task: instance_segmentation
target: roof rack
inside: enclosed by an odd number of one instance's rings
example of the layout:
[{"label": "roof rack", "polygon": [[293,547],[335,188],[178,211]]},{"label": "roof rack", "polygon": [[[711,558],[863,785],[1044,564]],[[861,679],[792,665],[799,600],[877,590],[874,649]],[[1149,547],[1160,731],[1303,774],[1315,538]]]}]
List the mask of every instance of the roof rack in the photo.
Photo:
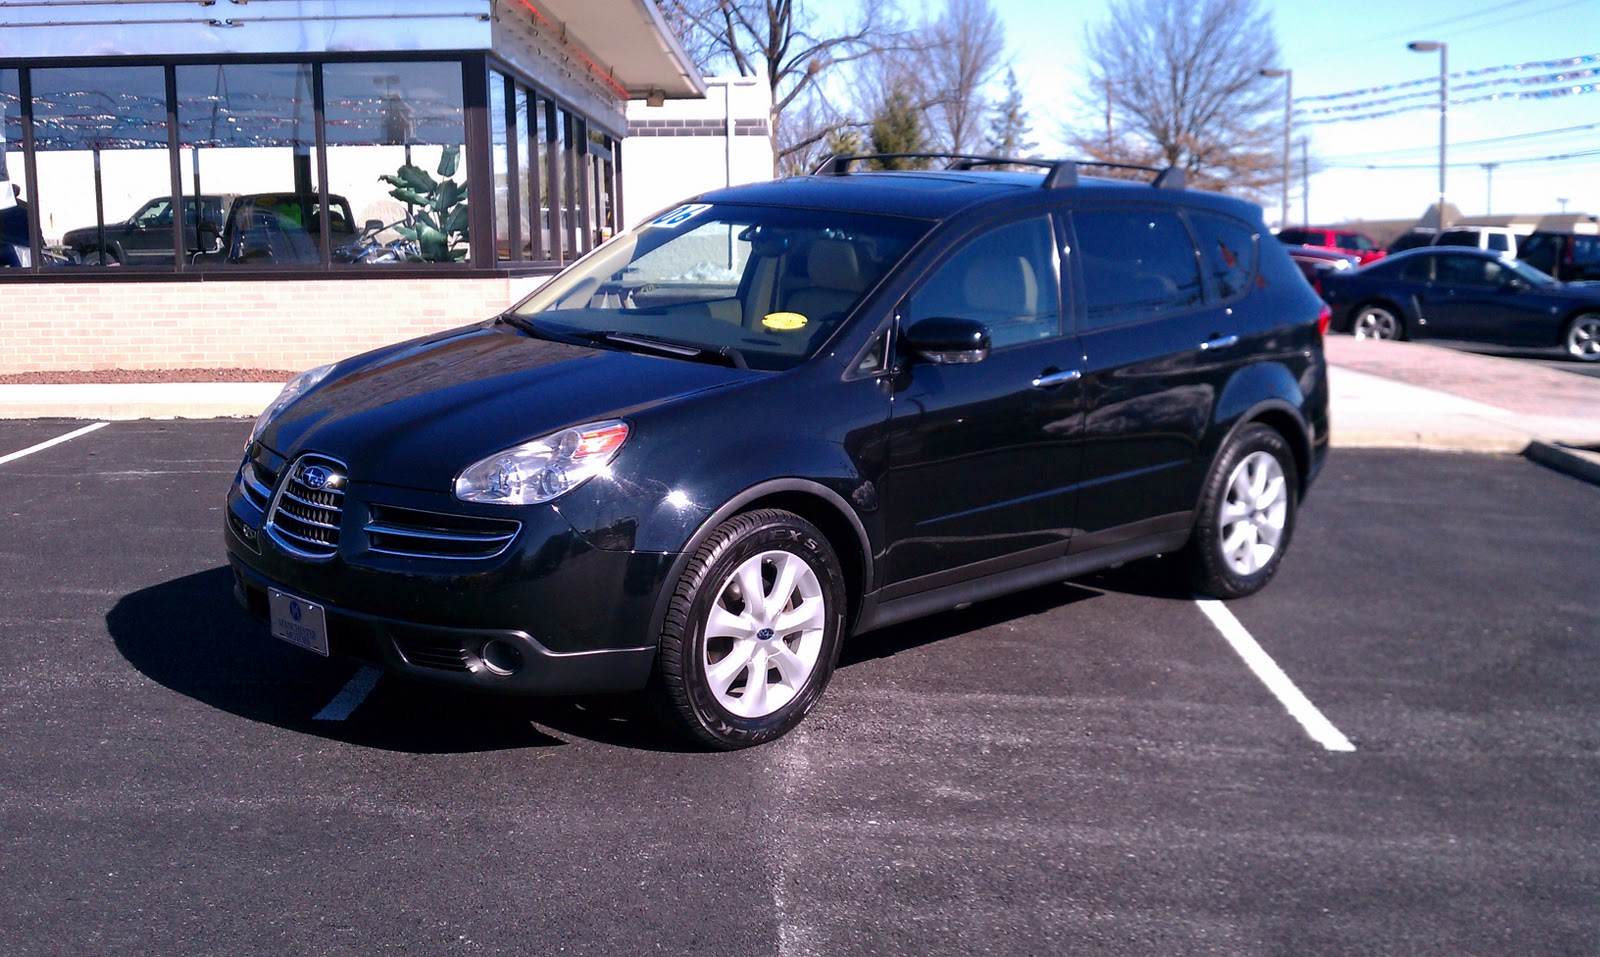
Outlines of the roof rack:
[{"label": "roof rack", "polygon": [[1182,169],[1172,166],[1162,168],[1087,160],[1029,158],[935,152],[913,152],[906,153],[839,154],[826,157],[813,171],[812,175],[848,176],[853,165],[860,162],[895,159],[930,159],[947,161],[946,170],[969,170],[992,166],[1029,166],[1047,170],[1043,185],[1045,189],[1071,188],[1077,186],[1079,166],[1140,171],[1155,174],[1151,184],[1155,189],[1186,189],[1186,177]]}]

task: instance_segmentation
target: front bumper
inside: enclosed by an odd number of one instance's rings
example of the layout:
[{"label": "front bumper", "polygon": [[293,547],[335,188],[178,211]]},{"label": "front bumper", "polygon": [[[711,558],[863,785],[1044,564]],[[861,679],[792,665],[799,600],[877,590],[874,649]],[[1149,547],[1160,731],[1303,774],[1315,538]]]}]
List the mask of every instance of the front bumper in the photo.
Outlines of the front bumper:
[{"label": "front bumper", "polygon": [[[646,685],[657,644],[651,623],[676,554],[610,551],[594,547],[551,506],[520,509],[460,508],[451,495],[352,482],[346,490],[335,551],[314,560],[285,548],[264,527],[269,504],[238,478],[227,498],[226,541],[239,602],[265,620],[270,587],[316,602],[325,608],[330,654],[358,659],[419,679],[488,691],[527,694],[565,694],[633,690]],[[521,527],[504,551],[489,557],[416,557],[387,553],[369,529],[385,509],[437,514],[462,513],[505,519],[513,513]],[[288,464],[257,448],[253,457],[266,462],[265,474],[282,473]]]}]

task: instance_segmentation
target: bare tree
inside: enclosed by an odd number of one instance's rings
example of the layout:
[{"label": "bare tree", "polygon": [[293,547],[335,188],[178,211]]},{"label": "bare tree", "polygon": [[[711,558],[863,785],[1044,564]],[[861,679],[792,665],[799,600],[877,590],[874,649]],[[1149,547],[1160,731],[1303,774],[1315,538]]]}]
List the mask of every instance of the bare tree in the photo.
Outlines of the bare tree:
[{"label": "bare tree", "polygon": [[990,108],[983,90],[997,75],[1003,64],[1005,49],[1004,29],[990,0],[947,0],[942,15],[926,29],[928,35],[925,85],[931,87],[936,103],[934,137],[941,148],[958,153],[972,152],[981,142],[983,121]]},{"label": "bare tree", "polygon": [[740,75],[764,77],[772,96],[771,121],[777,148],[777,168],[788,173],[800,169],[830,133],[850,123],[850,119],[828,105],[820,93],[820,81],[831,68],[874,56],[901,43],[905,37],[890,8],[879,0],[864,0],[854,23],[839,32],[823,35],[813,29],[813,21],[794,0],[662,0],[661,5],[682,43],[704,72],[730,67]]},{"label": "bare tree", "polygon": [[1105,111],[1106,130],[1072,130],[1074,148],[1102,161],[1174,166],[1184,169],[1191,183],[1201,187],[1255,195],[1281,180],[1275,144],[1281,132],[1280,89],[1258,72],[1277,63],[1278,49],[1270,17],[1261,11],[1257,0],[1199,0],[1181,5],[1162,0],[1113,0],[1107,21],[1086,31],[1085,49],[1088,77],[1085,105]]}]

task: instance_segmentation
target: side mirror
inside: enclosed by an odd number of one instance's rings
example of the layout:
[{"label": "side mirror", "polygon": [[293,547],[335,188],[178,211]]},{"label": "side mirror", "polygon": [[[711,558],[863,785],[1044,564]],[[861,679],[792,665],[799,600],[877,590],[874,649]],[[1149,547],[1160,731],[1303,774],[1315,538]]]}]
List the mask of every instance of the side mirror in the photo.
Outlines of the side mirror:
[{"label": "side mirror", "polygon": [[905,349],[916,358],[935,365],[978,363],[986,358],[991,348],[991,332],[984,323],[970,319],[936,317],[921,320],[906,330],[903,340]]},{"label": "side mirror", "polygon": [[375,234],[382,231],[385,225],[383,221],[378,219],[370,219],[364,222],[364,230],[371,233]]},{"label": "side mirror", "polygon": [[1507,291],[1520,293],[1530,288],[1530,284],[1523,279],[1514,275],[1510,275],[1503,278],[1501,282],[1502,288]]}]

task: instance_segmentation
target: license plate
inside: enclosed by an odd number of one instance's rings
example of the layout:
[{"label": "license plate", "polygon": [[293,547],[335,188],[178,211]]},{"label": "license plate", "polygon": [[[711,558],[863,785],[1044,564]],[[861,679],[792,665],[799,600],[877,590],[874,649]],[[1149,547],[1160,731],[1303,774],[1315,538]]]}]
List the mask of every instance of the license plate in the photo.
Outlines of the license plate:
[{"label": "license plate", "polygon": [[269,615],[272,635],[293,644],[323,656],[329,655],[325,613],[322,605],[269,588]]}]

